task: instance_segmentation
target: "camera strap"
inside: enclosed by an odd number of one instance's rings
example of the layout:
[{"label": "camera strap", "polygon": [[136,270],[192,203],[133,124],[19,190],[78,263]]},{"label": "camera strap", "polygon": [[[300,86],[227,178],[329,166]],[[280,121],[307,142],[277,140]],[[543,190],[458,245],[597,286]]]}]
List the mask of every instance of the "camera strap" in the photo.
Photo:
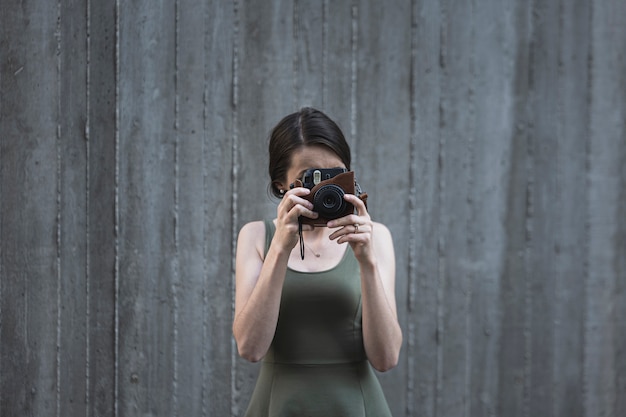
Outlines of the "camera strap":
[{"label": "camera strap", "polygon": [[300,249],[301,259],[304,260],[304,255],[305,249],[303,237],[302,228],[302,219],[300,215],[298,218],[299,227],[298,225],[299,239]]}]

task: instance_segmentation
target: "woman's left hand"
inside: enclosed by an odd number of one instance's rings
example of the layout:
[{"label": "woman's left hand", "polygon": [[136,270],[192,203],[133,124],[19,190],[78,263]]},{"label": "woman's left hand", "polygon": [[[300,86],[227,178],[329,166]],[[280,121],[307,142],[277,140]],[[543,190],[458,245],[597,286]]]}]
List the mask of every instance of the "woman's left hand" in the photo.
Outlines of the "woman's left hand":
[{"label": "woman's left hand", "polygon": [[364,202],[359,198],[351,194],[345,194],[344,199],[349,203],[353,204],[356,209],[356,214],[351,214],[344,217],[329,221],[327,225],[330,228],[339,228],[330,235],[330,240],[337,240],[337,243],[344,243],[348,242],[351,246],[356,257],[360,262],[367,261],[373,261],[373,248],[372,241],[373,223],[368,213]]}]

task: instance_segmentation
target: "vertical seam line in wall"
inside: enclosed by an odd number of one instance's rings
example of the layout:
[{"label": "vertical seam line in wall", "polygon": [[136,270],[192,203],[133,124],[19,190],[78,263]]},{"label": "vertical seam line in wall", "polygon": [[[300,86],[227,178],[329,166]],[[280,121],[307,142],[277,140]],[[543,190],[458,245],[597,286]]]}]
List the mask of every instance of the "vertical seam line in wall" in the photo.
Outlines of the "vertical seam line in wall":
[{"label": "vertical seam line in wall", "polygon": [[[232,125],[232,146],[231,150],[232,164],[232,194],[231,244],[231,313],[234,318],[235,296],[235,259],[236,247],[237,225],[238,220],[237,211],[238,198],[237,194],[238,190],[238,163],[237,158],[238,146],[238,89],[239,39],[239,9],[240,5],[238,0],[233,0],[233,66],[232,70],[233,84],[233,93],[232,102],[233,106]],[[234,338],[231,338],[231,415],[238,415],[236,401],[232,401],[233,396],[237,395],[236,374],[236,348]]]},{"label": "vertical seam line in wall", "polygon": [[89,329],[91,328],[91,308],[90,299],[91,295],[90,280],[90,209],[89,201],[90,191],[90,130],[90,89],[91,75],[90,71],[91,49],[90,35],[91,27],[90,14],[91,16],[91,0],[87,0],[86,5],[86,40],[85,44],[86,50],[86,67],[85,71],[86,83],[86,91],[85,95],[86,103],[85,107],[86,115],[84,131],[85,147],[85,159],[86,163],[85,172],[86,177],[85,202],[85,245],[86,249],[85,260],[85,315],[86,319],[85,336],[85,416],[90,417],[90,386],[91,382],[90,367],[90,363],[91,333]]},{"label": "vertical seam line in wall", "polygon": [[114,334],[114,380],[113,405],[115,417],[119,417],[119,313],[120,270],[119,253],[120,214],[119,193],[120,169],[120,111],[119,111],[120,99],[120,0],[115,0],[115,73],[114,77],[115,91],[115,175],[114,181],[115,185],[114,208],[114,233],[115,237],[114,250]]},{"label": "vertical seam line in wall", "polygon": [[61,151],[61,98],[61,67],[62,63],[61,54],[61,2],[59,0],[56,7],[57,9],[56,35],[57,39],[56,51],[57,67],[57,78],[56,82],[57,92],[57,113],[56,117],[57,121],[56,134],[56,173],[57,175],[56,182],[56,273],[57,295],[56,293],[57,311],[56,336],[56,416],[60,417],[61,407],[61,336],[62,319],[61,310],[61,248],[62,241],[61,194],[62,182],[61,175],[62,171],[61,164],[62,160]]},{"label": "vertical seam line in wall", "polygon": [[410,87],[410,134],[411,136],[409,154],[410,159],[409,174],[410,181],[409,204],[410,215],[409,216],[409,225],[410,229],[409,238],[409,258],[408,267],[409,287],[407,296],[408,312],[412,312],[413,304],[416,288],[416,279],[414,279],[414,275],[417,269],[414,255],[417,249],[417,240],[416,236],[417,230],[417,187],[415,181],[418,172],[417,155],[417,105],[416,101],[417,97],[416,93],[417,67],[416,61],[417,57],[417,21],[416,0],[411,0],[411,40]]},{"label": "vertical seam line in wall", "polygon": [[329,5],[328,4],[329,0],[323,0],[322,7],[322,75],[321,79],[322,85],[322,98],[321,100],[323,109],[326,109],[327,103],[327,82],[328,60],[328,9]]},{"label": "vertical seam line in wall", "polygon": [[353,0],[351,7],[351,103],[350,126],[350,131],[352,146],[352,153],[351,157],[353,166],[354,166],[354,162],[358,160],[357,131],[357,103],[358,69],[357,61],[358,55],[358,7],[357,0]]},{"label": "vertical seam line in wall", "polygon": [[[207,163],[202,164],[203,185],[202,189],[203,195],[203,279],[202,298],[203,308],[202,329],[203,333],[202,342],[202,387],[201,391],[202,395],[201,404],[202,412],[202,416],[208,416],[208,406],[207,401],[209,389],[209,381],[210,371],[208,371],[209,363],[209,350],[206,345],[208,337],[208,322],[209,318],[208,295],[208,270],[209,266],[208,253],[209,247],[208,238],[209,234],[208,227],[209,211],[208,209],[209,205],[207,188],[208,180],[208,172]],[[204,10],[204,48],[203,63],[204,67],[203,119],[203,129],[202,152],[203,162],[211,160],[207,155],[209,147],[208,145],[209,135],[207,134],[208,128],[208,100],[209,96],[208,73],[208,52],[210,35],[209,28],[209,16],[207,2],[203,2]]]},{"label": "vertical seam line in wall", "polygon": [[292,73],[293,103],[294,109],[298,109],[300,100],[298,80],[299,68],[299,62],[298,49],[300,44],[299,39],[299,27],[298,4],[298,0],[293,0],[292,21],[292,36],[293,40],[292,45],[293,50],[292,57]]},{"label": "vertical seam line in wall", "polygon": [[442,2],[440,10],[440,34],[439,39],[440,43],[439,58],[440,72],[441,76],[439,80],[439,113],[438,164],[438,232],[437,247],[438,265],[437,299],[436,303],[437,319],[436,335],[437,343],[437,364],[435,404],[435,415],[439,414],[442,408],[443,376],[443,364],[444,312],[443,301],[445,289],[445,238],[442,234],[444,230],[443,202],[445,186],[444,166],[445,160],[445,137],[443,130],[445,123],[445,113],[446,97],[444,86],[447,77],[446,68],[447,40],[446,33],[448,21],[447,11],[448,7],[447,2]]},{"label": "vertical seam line in wall", "polygon": [[472,397],[471,388],[472,342],[471,344],[473,330],[472,325],[476,318],[472,316],[473,286],[476,276],[476,270],[473,266],[477,260],[472,226],[476,224],[476,209],[472,195],[475,190],[475,148],[476,116],[475,93],[477,78],[475,56],[476,34],[475,30],[476,14],[475,9],[477,0],[471,0],[469,4],[470,10],[469,22],[470,28],[470,44],[469,65],[471,80],[467,97],[469,113],[468,140],[468,163],[467,188],[466,202],[468,209],[468,217],[466,225],[466,243],[471,266],[467,274],[465,304],[466,309],[465,338],[465,415],[471,415]]},{"label": "vertical seam line in wall", "polygon": [[594,56],[593,52],[594,40],[594,4],[587,4],[589,17],[588,24],[589,41],[587,52],[587,89],[586,93],[587,103],[587,119],[585,124],[587,127],[585,156],[586,155],[585,167],[586,173],[585,177],[586,205],[585,213],[586,217],[584,228],[585,238],[583,243],[585,256],[583,278],[584,276],[583,292],[584,308],[583,312],[582,335],[582,397],[583,415],[587,416],[590,412],[589,386],[590,380],[587,368],[589,349],[588,343],[589,341],[590,317],[589,298],[591,281],[590,276],[590,247],[589,243],[591,238],[591,205],[590,201],[591,179],[591,114],[593,107],[593,74]]},{"label": "vertical seam line in wall", "polygon": [[[4,254],[3,250],[4,244],[3,223],[0,218],[0,277],[4,277]],[[3,177],[3,168],[4,162],[2,149],[4,148],[0,146],[0,196],[4,196],[3,183],[2,179]],[[4,328],[3,322],[4,310],[4,303],[0,301],[0,329]],[[0,354],[0,375],[5,375],[3,356],[4,355]],[[2,286],[0,283],[0,300],[4,300]],[[0,114],[2,114],[4,100],[0,99]],[[4,75],[2,70],[0,72],[0,85]],[[2,204],[2,200],[0,200],[0,211],[1,213],[3,208]],[[0,128],[4,127],[3,126],[0,119]]]},{"label": "vertical seam line in wall", "polygon": [[[0,218],[0,277],[4,277],[4,254],[3,250],[4,244],[3,223]],[[2,179],[3,177],[3,168],[4,162],[2,149],[4,148],[0,146],[0,196],[4,196],[3,183]],[[4,315],[3,302],[0,302],[0,329],[4,328],[2,319]],[[0,354],[0,375],[5,375],[3,356],[4,355]],[[0,283],[0,300],[4,300],[2,288],[3,287]],[[0,114],[2,114],[4,100],[0,99]],[[0,86],[4,75],[2,71],[0,71]],[[2,200],[0,200],[0,212],[2,212]],[[3,126],[0,119],[0,128],[4,127]]]},{"label": "vertical seam line in wall", "polygon": [[534,129],[530,107],[535,101],[535,85],[534,76],[536,57],[537,36],[535,32],[535,21],[540,18],[538,0],[533,0],[530,4],[529,33],[529,50],[528,69],[529,73],[528,84],[528,99],[525,109],[525,116],[527,120],[526,138],[527,144],[526,167],[526,199],[525,224],[524,271],[525,288],[524,311],[524,328],[523,332],[524,342],[524,373],[522,415],[526,417],[530,417],[530,397],[532,370],[532,334],[531,330],[532,324],[532,289],[530,279],[532,268],[530,264],[533,247],[534,206],[535,184],[534,172],[535,166],[534,154],[535,150]]},{"label": "vertical seam line in wall", "polygon": [[[417,190],[416,179],[418,175],[417,152],[418,143],[417,130],[417,96],[416,91],[417,73],[417,0],[411,0],[410,27],[410,77],[409,81],[410,107],[410,143],[409,156],[410,160],[409,171],[410,186],[409,199],[409,212],[408,271],[407,311],[410,318],[415,300],[417,281],[416,255],[417,251],[418,215],[417,210]],[[415,348],[415,329],[411,320],[406,320],[409,324],[407,342],[408,353],[406,356],[407,368],[406,413],[412,416],[415,412],[416,397],[415,390],[415,362],[413,353]]]},{"label": "vertical seam line in wall", "polygon": [[[558,0],[558,21],[557,36],[558,54],[557,59],[559,63],[557,78],[557,107],[556,111],[557,117],[556,127],[555,156],[556,178],[555,182],[556,190],[555,197],[557,210],[562,207],[563,197],[560,185],[562,178],[562,163],[559,146],[560,140],[563,136],[562,131],[564,110],[563,112],[563,103],[564,91],[562,74],[564,63],[563,48],[564,15],[563,0]],[[558,313],[559,309],[558,304],[562,303],[562,299],[557,292],[559,285],[562,281],[562,275],[558,265],[560,262],[560,251],[553,249],[555,259],[552,263],[554,282],[552,289],[551,299],[558,305],[553,312],[554,316],[552,336],[552,344],[551,348],[553,352],[558,352],[558,332],[557,327],[561,318]],[[550,399],[552,406],[551,412],[554,417],[559,416],[558,399],[555,394],[560,390],[562,383],[558,376],[557,361],[552,357],[552,382],[550,395]],[[563,216],[558,216],[554,239],[555,245],[560,245],[563,238],[562,230],[563,222]]]},{"label": "vertical seam line in wall", "polygon": [[178,348],[179,339],[178,328],[179,308],[178,289],[180,285],[180,269],[179,224],[179,193],[180,189],[179,166],[180,139],[179,120],[179,93],[180,50],[180,38],[179,34],[180,26],[180,7],[179,0],[176,0],[174,5],[175,11],[175,29],[174,88],[175,92],[174,103],[174,134],[175,138],[174,151],[174,232],[174,254],[173,276],[171,287],[173,302],[173,369],[172,392],[172,401],[173,415],[177,417],[179,412],[178,391],[179,355]]}]

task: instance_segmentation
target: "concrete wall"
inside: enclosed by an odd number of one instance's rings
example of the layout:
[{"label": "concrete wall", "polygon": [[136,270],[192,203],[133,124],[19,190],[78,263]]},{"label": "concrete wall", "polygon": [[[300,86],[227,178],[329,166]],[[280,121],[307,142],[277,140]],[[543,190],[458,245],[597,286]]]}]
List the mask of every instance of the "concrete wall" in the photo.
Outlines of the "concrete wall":
[{"label": "concrete wall", "polygon": [[405,340],[399,367],[380,377],[395,416],[626,416],[626,24],[626,3],[620,0],[529,1],[493,0],[462,2],[449,0],[255,1],[142,0],[126,1],[2,1],[0,11],[0,416],[237,416],[245,409],[259,368],[239,359],[231,336],[234,246],[238,229],[247,221],[273,215],[276,202],[267,196],[267,133],[280,117],[305,105],[317,106],[339,121],[353,147],[356,173],[370,197],[371,216],[387,224],[396,238],[398,307]]}]

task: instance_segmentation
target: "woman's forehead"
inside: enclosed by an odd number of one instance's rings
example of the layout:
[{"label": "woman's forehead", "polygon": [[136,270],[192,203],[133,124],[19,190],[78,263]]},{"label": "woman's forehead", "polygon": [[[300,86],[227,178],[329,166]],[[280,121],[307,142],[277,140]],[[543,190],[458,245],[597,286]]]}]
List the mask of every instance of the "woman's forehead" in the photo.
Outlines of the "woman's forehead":
[{"label": "woman's forehead", "polygon": [[345,168],[345,165],[337,154],[329,148],[322,146],[303,146],[293,152],[292,156],[290,169],[300,172],[309,168],[330,168],[341,167]]}]

